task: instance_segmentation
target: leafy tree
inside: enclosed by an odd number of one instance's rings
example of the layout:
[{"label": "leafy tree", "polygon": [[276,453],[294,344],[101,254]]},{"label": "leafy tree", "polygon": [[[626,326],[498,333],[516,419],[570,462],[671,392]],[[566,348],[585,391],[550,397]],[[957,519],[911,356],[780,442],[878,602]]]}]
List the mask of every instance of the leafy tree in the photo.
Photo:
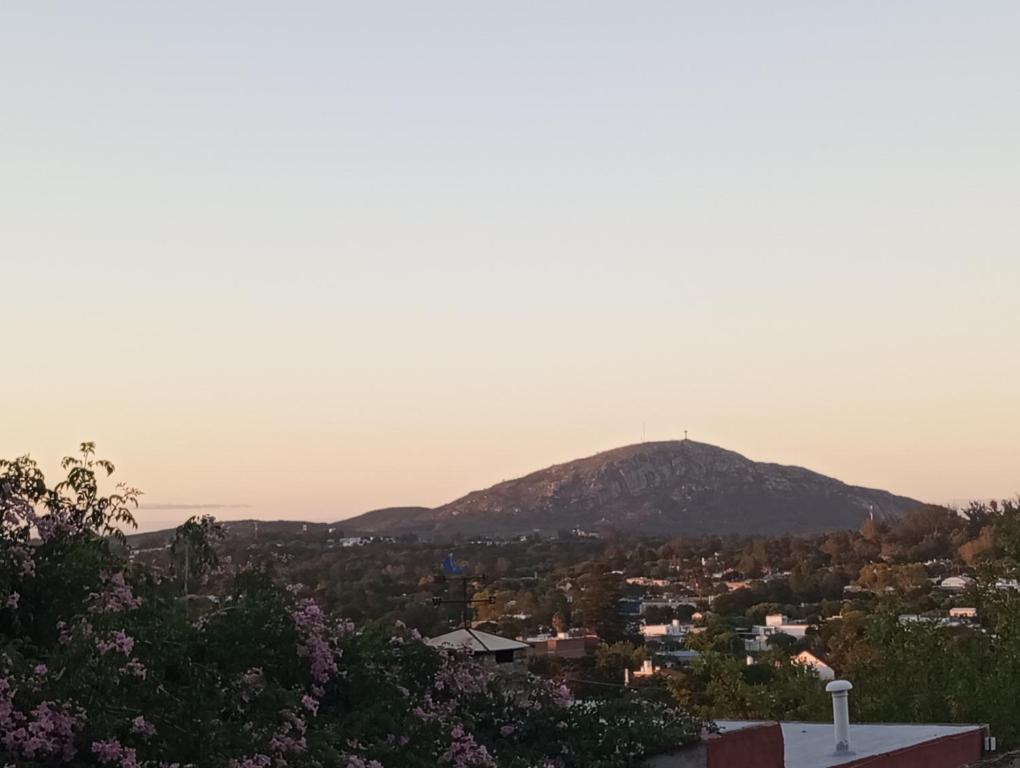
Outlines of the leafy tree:
[{"label": "leafy tree", "polygon": [[604,641],[612,643],[624,639],[626,635],[626,623],[620,612],[619,602],[622,596],[622,578],[604,568],[600,568],[586,575],[581,581],[583,590],[575,606],[575,615],[578,622],[594,631]]},{"label": "leafy tree", "polygon": [[645,647],[622,641],[616,643],[600,645],[595,652],[595,667],[601,678],[606,681],[620,683],[624,682],[624,671],[628,669],[632,672],[641,668],[642,664],[649,657]]},{"label": "leafy tree", "polygon": [[769,636],[767,640],[767,645],[771,648],[775,648],[788,651],[794,647],[797,643],[797,638],[785,633],[779,632]]},{"label": "leafy tree", "polygon": [[222,526],[217,523],[211,515],[193,516],[176,529],[170,550],[175,572],[181,580],[183,594],[190,595],[190,586],[193,579],[203,576],[218,565],[219,561],[215,546],[217,541],[223,538]]}]

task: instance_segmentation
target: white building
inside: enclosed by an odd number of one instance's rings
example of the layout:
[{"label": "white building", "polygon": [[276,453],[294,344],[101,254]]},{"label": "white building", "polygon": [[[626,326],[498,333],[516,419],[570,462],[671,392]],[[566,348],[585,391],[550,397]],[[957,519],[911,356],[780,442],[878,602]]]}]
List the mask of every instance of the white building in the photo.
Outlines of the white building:
[{"label": "white building", "polygon": [[835,679],[835,671],[828,665],[816,656],[808,651],[803,651],[792,658],[792,662],[796,664],[811,668],[822,681],[831,681]]},{"label": "white building", "polygon": [[754,625],[751,629],[751,636],[745,638],[745,651],[763,651],[768,649],[768,642],[770,638],[780,634],[785,634],[797,639],[805,637],[811,625],[799,622],[792,624],[784,614],[771,614],[766,616],[764,625]]},{"label": "white building", "polygon": [[641,576],[642,577],[630,577],[625,580],[627,584],[635,586],[665,588],[671,586],[671,581],[667,579],[660,579]]},{"label": "white building", "polygon": [[940,584],[940,588],[950,591],[962,591],[966,589],[974,583],[974,579],[966,576],[951,576],[942,580]]},{"label": "white building", "polygon": [[338,542],[341,547],[350,547],[363,546],[369,543],[370,539],[363,537],[345,537],[338,540]]},{"label": "white building", "polygon": [[652,660],[646,660],[643,661],[641,668],[633,672],[628,669],[625,669],[625,684],[628,684],[631,678],[653,677],[660,669],[654,666]]},{"label": "white building", "polygon": [[684,636],[689,629],[690,625],[681,624],[679,620],[674,619],[670,624],[662,624],[646,625],[641,627],[641,633],[645,639],[656,639],[661,640],[674,639],[678,640]]}]

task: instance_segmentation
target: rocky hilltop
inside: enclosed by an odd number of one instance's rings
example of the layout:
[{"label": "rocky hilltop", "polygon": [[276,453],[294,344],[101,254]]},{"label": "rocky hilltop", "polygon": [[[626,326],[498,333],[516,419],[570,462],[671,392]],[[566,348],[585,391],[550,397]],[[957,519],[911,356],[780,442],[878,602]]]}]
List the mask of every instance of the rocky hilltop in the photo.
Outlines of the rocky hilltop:
[{"label": "rocky hilltop", "polygon": [[895,518],[922,502],[880,490],[854,486],[799,467],[756,462],[734,452],[703,443],[685,440],[631,445],[551,467],[472,493],[435,509],[417,508],[371,512],[342,522],[344,530],[392,535],[410,533],[441,539],[455,534],[501,536],[535,532],[552,533],[559,530],[618,531],[651,535],[751,533],[755,534],[800,533],[856,528],[872,513],[877,520]]}]

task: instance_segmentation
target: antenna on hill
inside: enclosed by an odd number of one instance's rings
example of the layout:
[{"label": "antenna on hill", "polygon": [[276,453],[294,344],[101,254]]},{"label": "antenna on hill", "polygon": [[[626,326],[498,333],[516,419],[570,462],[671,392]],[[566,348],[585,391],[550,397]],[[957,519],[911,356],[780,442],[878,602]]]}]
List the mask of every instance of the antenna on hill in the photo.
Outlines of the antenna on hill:
[{"label": "antenna on hill", "polygon": [[688,438],[688,431],[686,428],[684,431],[684,440],[686,441]]}]

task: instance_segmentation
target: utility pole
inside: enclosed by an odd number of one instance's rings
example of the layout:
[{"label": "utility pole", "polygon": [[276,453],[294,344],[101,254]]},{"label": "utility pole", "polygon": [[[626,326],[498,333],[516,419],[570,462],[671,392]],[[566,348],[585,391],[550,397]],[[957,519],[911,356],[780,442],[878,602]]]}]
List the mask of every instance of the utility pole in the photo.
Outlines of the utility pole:
[{"label": "utility pole", "polygon": [[469,614],[470,606],[476,604],[494,604],[495,600],[494,596],[477,599],[468,597],[468,582],[486,582],[484,573],[477,576],[463,576],[450,578],[446,576],[442,577],[446,582],[459,580],[461,588],[461,599],[445,599],[438,596],[432,597],[432,604],[437,607],[444,604],[461,605],[461,624],[464,629],[469,629]]}]

